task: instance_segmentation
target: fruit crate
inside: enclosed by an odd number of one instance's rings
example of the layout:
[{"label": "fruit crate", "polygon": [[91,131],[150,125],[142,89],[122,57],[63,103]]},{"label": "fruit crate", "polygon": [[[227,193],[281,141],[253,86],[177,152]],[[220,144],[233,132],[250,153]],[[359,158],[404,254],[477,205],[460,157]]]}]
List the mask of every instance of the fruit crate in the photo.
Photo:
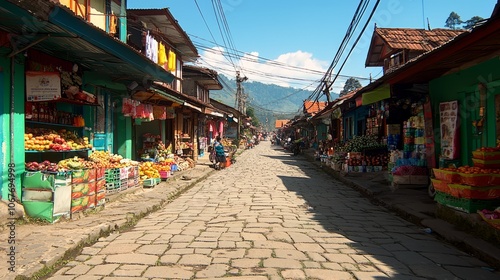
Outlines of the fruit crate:
[{"label": "fruit crate", "polygon": [[474,199],[458,198],[448,194],[441,192],[437,191],[434,200],[442,205],[444,205],[453,209],[467,213],[475,213],[479,210],[487,209],[488,210],[492,210],[496,208],[500,204],[500,200],[497,199],[493,200],[482,200]]},{"label": "fruit crate", "polygon": [[121,189],[120,183],[106,183],[106,193],[115,193],[120,191]]},{"label": "fruit crate", "polygon": [[143,182],[143,186],[146,187],[153,187],[160,183],[161,181],[161,179],[159,178],[148,178],[150,179],[145,179]]},{"label": "fruit crate", "polygon": [[126,190],[128,187],[128,179],[122,179],[119,181],[120,189],[122,190]]}]

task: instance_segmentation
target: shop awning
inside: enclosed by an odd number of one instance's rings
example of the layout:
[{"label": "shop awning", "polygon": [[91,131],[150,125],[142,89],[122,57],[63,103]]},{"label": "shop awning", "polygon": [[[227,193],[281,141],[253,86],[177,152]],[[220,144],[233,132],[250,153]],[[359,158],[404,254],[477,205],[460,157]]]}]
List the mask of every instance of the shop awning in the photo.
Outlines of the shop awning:
[{"label": "shop awning", "polygon": [[386,84],[383,85],[371,91],[363,93],[362,96],[362,105],[367,105],[386,99],[391,97],[390,90],[390,85]]},{"label": "shop awning", "polygon": [[[11,39],[16,45],[17,49],[11,55],[30,48],[36,49],[52,56],[71,61],[80,65],[91,71],[102,73],[114,79],[127,83],[131,81],[141,82],[146,79],[159,80],[169,83],[174,79],[173,75],[128,45],[114,38],[99,28],[94,26],[64,7],[49,1],[21,1],[15,4],[6,0],[0,0],[0,28],[10,33]],[[19,24],[20,19],[29,24]]]}]

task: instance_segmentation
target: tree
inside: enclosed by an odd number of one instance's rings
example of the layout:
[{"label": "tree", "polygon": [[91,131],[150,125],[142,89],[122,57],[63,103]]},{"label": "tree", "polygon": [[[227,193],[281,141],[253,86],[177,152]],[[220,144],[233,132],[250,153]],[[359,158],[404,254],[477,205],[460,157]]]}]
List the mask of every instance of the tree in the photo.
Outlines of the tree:
[{"label": "tree", "polygon": [[445,23],[445,27],[451,28],[451,29],[455,30],[459,28],[459,27],[463,22],[458,14],[454,12],[451,12]]},{"label": "tree", "polygon": [[463,28],[466,29],[471,29],[479,22],[485,19],[479,16],[475,16],[470,19],[466,21],[465,22]]},{"label": "tree", "polygon": [[246,111],[246,115],[249,117],[251,117],[252,123],[253,126],[258,127],[260,126],[260,123],[258,119],[255,115],[255,111],[254,108],[250,107],[248,107]]},{"label": "tree", "polygon": [[343,90],[340,91],[340,96],[342,96],[358,88],[362,87],[360,82],[356,78],[350,77],[345,83]]}]

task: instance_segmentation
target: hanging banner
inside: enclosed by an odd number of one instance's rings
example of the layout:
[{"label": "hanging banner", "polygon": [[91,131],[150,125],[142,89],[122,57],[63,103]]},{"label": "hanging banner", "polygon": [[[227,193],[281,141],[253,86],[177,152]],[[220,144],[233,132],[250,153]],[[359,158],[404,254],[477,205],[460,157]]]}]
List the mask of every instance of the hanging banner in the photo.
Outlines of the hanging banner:
[{"label": "hanging banner", "polygon": [[458,114],[458,101],[452,101],[450,102],[446,102],[440,103],[439,107],[440,119],[441,143],[441,157],[444,159],[449,159],[451,160],[459,158],[459,141]]},{"label": "hanging banner", "polygon": [[175,117],[175,108],[173,107],[167,107],[166,110],[166,119],[174,119]]},{"label": "hanging banner", "polygon": [[61,98],[61,83],[60,74],[57,72],[46,72],[26,71],[26,101],[47,101],[59,99]]}]

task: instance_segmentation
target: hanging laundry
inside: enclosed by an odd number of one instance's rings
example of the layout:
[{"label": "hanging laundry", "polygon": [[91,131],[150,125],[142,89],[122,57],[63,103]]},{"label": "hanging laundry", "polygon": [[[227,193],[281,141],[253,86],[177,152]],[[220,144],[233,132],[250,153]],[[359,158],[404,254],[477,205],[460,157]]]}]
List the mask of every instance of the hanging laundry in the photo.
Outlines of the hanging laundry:
[{"label": "hanging laundry", "polygon": [[146,37],[145,50],[145,54],[147,58],[152,59],[152,53],[151,44],[151,40],[153,39],[149,33],[149,31],[148,30]]},{"label": "hanging laundry", "polygon": [[160,42],[159,44],[158,53],[158,64],[163,67],[167,62],[167,56],[165,46],[164,44]]},{"label": "hanging laundry", "polygon": [[176,53],[171,50],[169,50],[168,59],[168,70],[173,72],[176,71]]},{"label": "hanging laundry", "polygon": [[110,16],[109,17],[109,32],[110,34],[115,35],[117,31],[117,29],[118,19],[116,15],[112,12]]},{"label": "hanging laundry", "polygon": [[157,40],[153,38],[152,41],[151,50],[152,48],[152,56],[151,60],[155,63],[157,64],[158,62],[158,42]]}]

